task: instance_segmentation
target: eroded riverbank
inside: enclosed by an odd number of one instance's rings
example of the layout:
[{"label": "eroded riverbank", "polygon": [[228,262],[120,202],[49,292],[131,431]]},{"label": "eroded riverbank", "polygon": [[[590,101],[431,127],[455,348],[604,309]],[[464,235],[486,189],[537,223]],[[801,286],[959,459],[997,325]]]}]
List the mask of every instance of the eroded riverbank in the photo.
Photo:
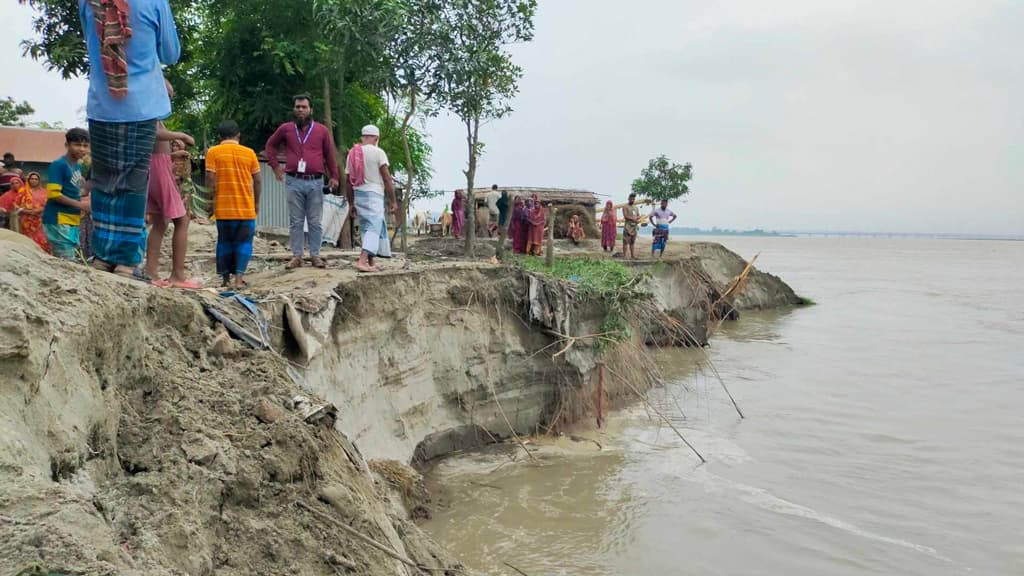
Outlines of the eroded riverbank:
[{"label": "eroded riverbank", "polygon": [[[608,315],[595,301],[579,301],[572,283],[493,264],[438,258],[393,262],[385,274],[361,277],[347,268],[281,273],[270,263],[256,265],[254,298],[268,322],[268,350],[252,350],[233,339],[204,311],[212,306],[257,333],[248,310],[215,292],[185,293],[156,289],[44,257],[34,248],[0,238],[3,288],[0,376],[3,380],[0,511],[0,555],[14,567],[32,562],[72,573],[204,574],[211,573],[318,573],[336,569],[356,574],[417,573],[410,565],[456,569],[461,565],[418,530],[387,481],[385,461],[420,462],[519,435],[559,429],[591,413],[598,359],[624,370],[633,356],[603,356],[594,337]],[[628,348],[642,354],[642,343],[656,336],[649,314],[663,315],[684,326],[693,343],[702,343],[730,276],[743,270],[743,260],[709,245],[695,245],[680,257],[660,263],[643,263],[647,317],[629,317]],[[749,279],[751,302],[734,301],[735,307],[788,305],[796,298],[779,280],[757,273]],[[298,395],[332,402],[336,417],[308,419]],[[331,525],[342,521],[393,553],[389,554]],[[604,389],[611,405],[630,394],[611,384]],[[344,262],[350,255],[336,253],[333,262]]]}]

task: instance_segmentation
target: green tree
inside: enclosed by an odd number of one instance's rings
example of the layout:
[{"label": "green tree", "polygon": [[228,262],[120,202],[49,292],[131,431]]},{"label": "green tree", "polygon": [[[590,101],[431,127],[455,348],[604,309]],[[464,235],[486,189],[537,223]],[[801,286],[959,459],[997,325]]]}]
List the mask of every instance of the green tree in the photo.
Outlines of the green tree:
[{"label": "green tree", "polygon": [[10,96],[5,99],[0,99],[0,125],[7,126],[24,126],[25,124],[23,117],[31,115],[36,111],[33,108],[27,101],[17,102]]},{"label": "green tree", "polygon": [[536,0],[443,0],[440,4],[443,25],[439,30],[439,61],[432,91],[441,105],[459,117],[465,127],[468,162],[464,173],[466,177],[466,255],[472,257],[474,253],[476,201],[473,191],[478,159],[484,148],[478,137],[481,123],[504,117],[512,111],[511,100],[518,91],[518,82],[522,75],[522,68],[513,63],[507,48],[510,44],[529,41],[533,36],[533,19],[537,4]]},{"label": "green tree", "polygon": [[401,198],[402,212],[399,224],[401,231],[400,250],[404,252],[407,248],[406,224],[412,204],[417,200],[432,197],[437,193],[431,190],[428,183],[416,169],[413,154],[415,130],[411,127],[412,121],[425,111],[427,116],[434,114],[436,109],[431,102],[436,85],[430,83],[438,68],[445,24],[441,17],[444,0],[395,0],[396,14],[394,30],[387,45],[386,66],[393,72],[386,80],[385,89],[396,102],[400,102],[404,112],[400,129],[403,146],[404,172],[407,180],[413,184],[406,186]]},{"label": "green tree", "polygon": [[688,163],[681,165],[673,163],[664,154],[651,160],[646,168],[641,171],[641,176],[632,182],[631,191],[641,196],[656,201],[677,199],[690,192],[688,184],[692,176],[692,165]]}]

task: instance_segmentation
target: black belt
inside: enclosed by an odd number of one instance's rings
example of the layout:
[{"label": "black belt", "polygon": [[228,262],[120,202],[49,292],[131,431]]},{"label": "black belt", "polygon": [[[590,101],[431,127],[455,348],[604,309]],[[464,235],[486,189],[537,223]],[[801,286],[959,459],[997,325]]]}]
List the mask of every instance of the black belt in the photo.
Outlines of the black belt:
[{"label": "black belt", "polygon": [[286,174],[291,177],[300,179],[307,180],[323,179],[323,174],[308,174],[292,172],[287,172]]}]

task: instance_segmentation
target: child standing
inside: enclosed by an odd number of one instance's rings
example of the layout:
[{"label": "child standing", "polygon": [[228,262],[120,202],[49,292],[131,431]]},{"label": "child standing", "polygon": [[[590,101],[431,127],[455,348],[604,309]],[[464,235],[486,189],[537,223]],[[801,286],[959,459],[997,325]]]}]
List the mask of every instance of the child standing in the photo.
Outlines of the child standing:
[{"label": "child standing", "polygon": [[218,234],[216,249],[217,272],[223,279],[222,286],[240,289],[249,287],[243,278],[251,256],[261,189],[260,167],[255,152],[239,143],[240,133],[236,122],[229,120],[222,123],[217,129],[222,143],[210,148],[206,157],[206,182],[213,195],[213,208]]},{"label": "child standing", "polygon": [[[177,139],[194,146],[194,140],[187,134],[167,130],[162,122],[158,122],[154,150],[150,160],[150,175],[146,211],[151,223],[146,252],[146,274],[154,285],[187,289],[200,289],[202,284],[186,276],[185,263],[188,241],[188,230],[189,218],[174,176],[171,152],[171,142]],[[175,224],[172,239],[172,272],[166,281],[159,278],[159,262],[162,245],[169,221]],[[168,96],[173,98],[173,90],[169,82],[165,81]]]},{"label": "child standing", "polygon": [[87,193],[83,198],[82,188],[83,180],[80,161],[89,153],[89,134],[85,129],[73,128],[66,133],[65,142],[66,154],[52,163],[48,170],[47,200],[42,217],[43,228],[55,256],[67,260],[76,261],[79,244],[79,226],[82,212],[88,213],[92,207]]}]

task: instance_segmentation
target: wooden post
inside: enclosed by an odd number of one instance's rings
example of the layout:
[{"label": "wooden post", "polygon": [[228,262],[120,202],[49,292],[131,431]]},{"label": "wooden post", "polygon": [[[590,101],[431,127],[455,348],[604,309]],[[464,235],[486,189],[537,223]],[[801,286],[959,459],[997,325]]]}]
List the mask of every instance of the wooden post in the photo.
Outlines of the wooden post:
[{"label": "wooden post", "polygon": [[498,245],[496,251],[496,257],[500,260],[505,260],[505,244],[507,239],[508,221],[503,225],[501,224],[499,215],[499,230]]},{"label": "wooden post", "polygon": [[545,260],[546,266],[551,267],[553,264],[554,258],[553,235],[555,224],[556,208],[553,204],[549,204],[547,214],[547,224],[548,228],[547,233],[546,259]]},{"label": "wooden post", "polygon": [[596,395],[597,427],[601,429],[603,421],[604,379],[604,362],[597,362],[598,374],[598,381]]}]

